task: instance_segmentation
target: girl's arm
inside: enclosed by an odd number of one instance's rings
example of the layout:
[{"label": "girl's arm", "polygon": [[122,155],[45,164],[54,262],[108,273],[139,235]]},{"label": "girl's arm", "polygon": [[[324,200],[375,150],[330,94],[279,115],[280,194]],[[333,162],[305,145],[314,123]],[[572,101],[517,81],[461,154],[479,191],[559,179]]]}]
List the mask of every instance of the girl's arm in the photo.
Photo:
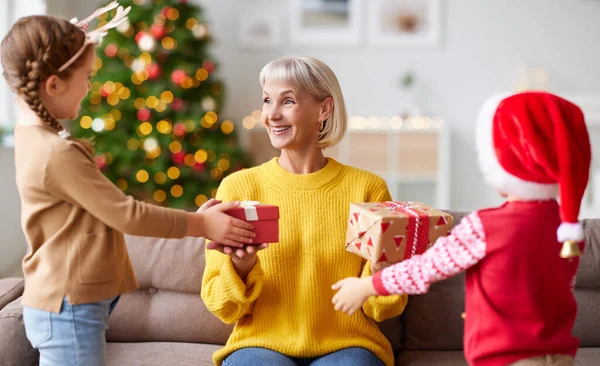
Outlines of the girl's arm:
[{"label": "girl's arm", "polygon": [[432,283],[445,279],[468,269],[476,264],[486,256],[486,246],[485,235],[481,221],[477,213],[475,212],[462,219],[461,223],[454,228],[449,236],[438,239],[435,244],[423,254],[384,269],[373,276],[373,284],[378,294],[382,295],[403,293],[408,294],[425,294]]},{"label": "girl's arm", "polygon": [[[179,238],[188,235],[205,237],[238,245],[250,242],[252,225],[240,220],[234,219],[221,212],[229,206],[214,206],[201,213],[189,213],[185,211],[161,207],[143,202],[126,195],[102,174],[91,157],[85,153],[77,143],[73,142],[60,149],[54,151],[44,170],[44,183],[47,190],[60,199],[80,207],[108,226],[126,234],[141,236]],[[232,208],[236,203],[230,203]]]}]

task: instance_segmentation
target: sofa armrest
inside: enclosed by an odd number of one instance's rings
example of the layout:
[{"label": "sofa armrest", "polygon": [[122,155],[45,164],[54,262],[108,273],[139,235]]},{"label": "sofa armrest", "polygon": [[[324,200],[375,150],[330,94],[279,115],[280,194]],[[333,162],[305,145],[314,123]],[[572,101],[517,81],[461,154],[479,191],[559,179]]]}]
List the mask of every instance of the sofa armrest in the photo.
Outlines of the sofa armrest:
[{"label": "sofa armrest", "polygon": [[0,280],[0,310],[13,301],[18,298],[23,294],[24,288],[24,278],[5,278]]},{"label": "sofa armrest", "polygon": [[37,350],[32,347],[26,336],[23,320],[23,308],[20,304],[21,298],[19,297],[0,310],[0,365],[14,366],[34,366],[39,364],[39,354]]}]

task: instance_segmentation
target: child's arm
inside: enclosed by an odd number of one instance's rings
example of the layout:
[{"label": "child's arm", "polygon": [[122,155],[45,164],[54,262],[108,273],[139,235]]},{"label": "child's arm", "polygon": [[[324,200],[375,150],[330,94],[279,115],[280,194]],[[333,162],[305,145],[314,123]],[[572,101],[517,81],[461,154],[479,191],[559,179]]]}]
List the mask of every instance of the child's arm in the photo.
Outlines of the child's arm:
[{"label": "child's arm", "polygon": [[332,287],[339,292],[333,298],[336,310],[341,310],[350,314],[362,306],[369,296],[378,295],[403,294],[422,294],[427,292],[431,283],[448,278],[473,266],[485,257],[486,251],[485,235],[481,221],[476,211],[464,218],[452,231],[450,235],[438,239],[434,246],[421,255],[416,256],[387,268],[377,273],[373,277],[357,278],[348,278],[340,281]]},{"label": "child's arm", "polygon": [[247,230],[253,227],[249,224],[240,220],[234,219],[222,212],[227,207],[223,205],[214,206],[201,213],[188,213],[184,211],[161,207],[136,200],[132,197],[126,195],[103,175],[91,158],[84,153],[81,148],[74,144],[70,144],[54,152],[44,169],[44,180],[46,189],[54,196],[71,204],[80,207],[110,227],[124,233],[139,236],[166,237],[201,236],[239,246],[250,241],[246,239],[252,237],[253,233]]}]

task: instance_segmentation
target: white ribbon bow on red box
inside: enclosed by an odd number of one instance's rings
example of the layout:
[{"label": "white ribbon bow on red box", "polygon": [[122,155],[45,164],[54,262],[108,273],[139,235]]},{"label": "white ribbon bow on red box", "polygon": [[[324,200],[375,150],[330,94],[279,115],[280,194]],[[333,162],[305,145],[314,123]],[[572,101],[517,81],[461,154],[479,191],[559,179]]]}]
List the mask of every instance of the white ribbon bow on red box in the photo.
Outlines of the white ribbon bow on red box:
[{"label": "white ribbon bow on red box", "polygon": [[240,207],[244,208],[246,219],[248,221],[258,221],[258,215],[256,206],[260,204],[260,202],[258,201],[247,201],[245,200],[240,203]]}]

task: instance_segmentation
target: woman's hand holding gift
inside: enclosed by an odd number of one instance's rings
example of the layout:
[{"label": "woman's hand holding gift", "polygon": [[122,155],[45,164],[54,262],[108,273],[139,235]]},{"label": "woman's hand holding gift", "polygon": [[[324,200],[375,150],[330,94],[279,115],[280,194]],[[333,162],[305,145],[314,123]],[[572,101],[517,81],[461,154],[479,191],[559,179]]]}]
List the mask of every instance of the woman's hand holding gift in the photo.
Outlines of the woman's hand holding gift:
[{"label": "woman's hand holding gift", "polygon": [[256,263],[257,259],[257,252],[268,247],[268,244],[252,245],[247,245],[241,248],[233,247],[214,242],[211,242],[206,245],[207,249],[216,250],[231,257],[234,268],[243,281]]}]

